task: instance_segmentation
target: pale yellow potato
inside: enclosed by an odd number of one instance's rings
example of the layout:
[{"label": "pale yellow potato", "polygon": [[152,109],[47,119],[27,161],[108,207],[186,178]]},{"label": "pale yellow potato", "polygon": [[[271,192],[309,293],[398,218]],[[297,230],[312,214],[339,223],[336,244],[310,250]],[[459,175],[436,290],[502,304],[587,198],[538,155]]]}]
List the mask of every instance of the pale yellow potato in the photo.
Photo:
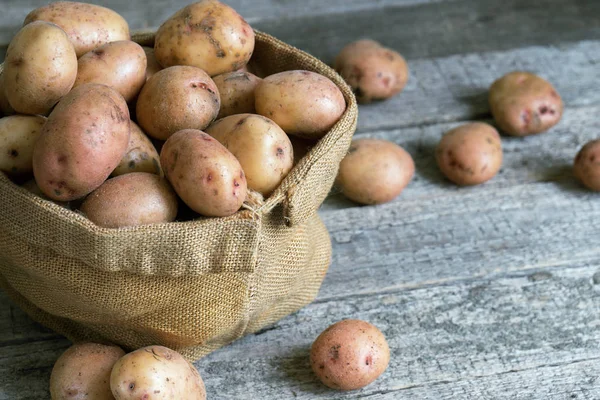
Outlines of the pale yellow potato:
[{"label": "pale yellow potato", "polygon": [[77,58],[74,49],[65,32],[57,26],[48,22],[38,21],[25,26],[18,32],[9,45],[4,63],[3,77],[5,94],[10,105],[17,113],[46,115],[59,100],[71,90],[77,74]]},{"label": "pale yellow potato", "polygon": [[258,192],[266,196],[276,189],[292,168],[294,159],[292,145],[289,138],[281,128],[268,118],[253,114],[239,114],[226,117],[217,121],[205,131],[215,138],[229,150],[239,161],[247,179],[248,188]]},{"label": "pale yellow potato", "polygon": [[97,5],[77,2],[59,1],[33,10],[25,18],[24,25],[40,20],[51,22],[59,26],[67,33],[70,40],[73,44],[78,57],[104,44],[115,41],[130,39],[129,27],[125,19],[113,10]]},{"label": "pale yellow potato", "polygon": [[577,155],[574,161],[574,175],[590,190],[598,192],[600,191],[600,140],[593,140],[584,145]]},{"label": "pale yellow potato", "polygon": [[19,178],[31,176],[33,169],[33,152],[35,144],[41,133],[42,127],[46,121],[46,117],[37,116],[13,115],[6,117],[0,119],[0,170],[6,173],[10,176]]},{"label": "pale yellow potato", "polygon": [[162,176],[163,174],[160,165],[160,158],[157,150],[149,139],[135,122],[130,121],[130,137],[128,147],[126,152],[119,164],[112,173],[112,177],[134,172],[146,172],[155,174]]},{"label": "pale yellow potato", "polygon": [[147,60],[146,73],[146,81],[151,77],[157,72],[163,69],[156,59],[155,54],[153,48],[144,46],[143,48],[146,55]]},{"label": "pale yellow potato", "polygon": [[213,79],[219,91],[221,101],[221,105],[219,113],[217,117],[218,119],[237,114],[248,113],[255,113],[255,97],[254,93],[256,86],[260,83],[261,79],[248,72],[242,71],[236,71],[215,76]]},{"label": "pale yellow potato", "polygon": [[4,73],[0,71],[0,116],[9,116],[15,114],[15,110],[11,107],[7,97],[6,97],[4,81]]}]

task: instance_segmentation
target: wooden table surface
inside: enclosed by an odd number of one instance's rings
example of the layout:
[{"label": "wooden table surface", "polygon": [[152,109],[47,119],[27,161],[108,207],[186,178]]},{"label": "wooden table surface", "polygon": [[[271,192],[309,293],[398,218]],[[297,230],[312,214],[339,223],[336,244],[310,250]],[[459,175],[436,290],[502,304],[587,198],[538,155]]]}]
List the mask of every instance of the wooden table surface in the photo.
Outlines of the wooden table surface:
[{"label": "wooden table surface", "polygon": [[[587,141],[600,136],[600,0],[262,0],[229,2],[255,26],[330,62],[345,43],[363,37],[372,37],[401,52],[408,60],[412,75],[403,94],[389,101],[361,107],[357,137],[383,137],[404,146],[412,155],[418,168],[414,179],[398,199],[382,206],[359,207],[334,192],[319,211],[333,238],[333,261],[316,302],[261,332],[246,337],[196,362],[211,399],[546,399],[600,399],[600,325],[600,196],[583,190],[570,171],[575,152]],[[498,176],[480,187],[458,188],[446,182],[435,165],[432,151],[443,132],[467,120],[490,120],[486,91],[493,80],[515,69],[531,70],[550,80],[564,98],[566,109],[562,122],[546,134],[525,138],[503,138],[505,163]],[[387,337],[392,352],[389,368],[375,383],[359,391],[340,393],[321,386],[309,369],[308,350],[315,337],[330,324],[344,318],[360,318],[376,324]],[[48,378],[54,362],[70,342],[33,322],[0,292],[0,399],[48,399]],[[164,2],[156,0],[97,0],[125,15],[133,29],[155,26],[187,2],[180,0]],[[0,43],[7,43],[28,11],[46,0],[2,0],[0,19]]]}]

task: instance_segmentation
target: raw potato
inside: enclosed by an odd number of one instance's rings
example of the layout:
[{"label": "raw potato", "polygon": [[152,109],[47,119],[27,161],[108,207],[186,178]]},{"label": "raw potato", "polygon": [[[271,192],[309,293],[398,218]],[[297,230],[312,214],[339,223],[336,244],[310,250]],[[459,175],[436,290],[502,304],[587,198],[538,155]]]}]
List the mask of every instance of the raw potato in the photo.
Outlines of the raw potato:
[{"label": "raw potato", "polygon": [[336,185],[345,196],[356,202],[363,204],[379,204],[391,201],[398,196],[408,184],[414,175],[415,167],[411,156],[401,147],[387,140],[365,138],[352,141],[347,157],[342,160],[336,180]]},{"label": "raw potato", "polygon": [[177,197],[166,180],[157,175],[144,172],[135,172],[113,178],[108,180],[86,198],[80,209],[91,221],[100,226],[108,228],[116,228],[128,226],[170,222],[174,220],[177,214]]},{"label": "raw potato", "polygon": [[217,87],[212,79],[201,69],[189,66],[174,66],[159,71],[147,81],[142,90],[137,101],[136,112],[138,123],[147,134],[159,140],[166,140],[174,133],[183,129],[204,129],[215,120],[219,112],[220,104],[220,97]]},{"label": "raw potato", "polygon": [[294,159],[292,145],[289,138],[281,128],[268,118],[252,114],[240,114],[227,117],[217,121],[205,131],[226,147],[239,161],[247,179],[248,188],[258,192],[266,196],[276,189],[292,168]]},{"label": "raw potato", "polygon": [[294,71],[286,71],[266,77],[255,89],[255,106],[258,113],[271,119],[279,125],[287,134],[312,139],[319,139],[325,135],[341,117],[346,108],[345,100],[339,88],[329,79],[319,74],[307,71],[296,70]]},{"label": "raw potato", "polygon": [[51,22],[61,27],[68,35],[78,57],[104,44],[111,42],[130,39],[129,28],[124,18],[114,11],[101,6],[84,3],[63,1],[59,1],[36,9],[30,12],[25,19],[24,25],[39,20]]},{"label": "raw potato", "polygon": [[65,208],[70,209],[71,209],[71,206],[69,202],[54,201],[48,198],[39,188],[37,184],[34,179],[32,179],[21,185],[21,186],[31,193],[44,199],[44,200],[51,201]]},{"label": "raw potato", "polygon": [[364,39],[351,43],[344,47],[335,60],[335,69],[352,88],[359,103],[370,103],[371,101],[387,99],[399,93],[406,85],[409,73],[406,61],[398,52],[382,46],[376,41]]},{"label": "raw potato", "polygon": [[110,384],[115,400],[165,400],[169,399],[186,400],[206,400],[206,393],[204,383],[197,370],[177,352],[162,346],[148,346],[130,353],[120,359],[113,368],[110,379]]},{"label": "raw potato", "polygon": [[531,73],[518,71],[510,73],[495,81],[490,88],[489,97],[491,112],[497,124],[502,131],[512,136],[523,136],[541,133],[549,129],[560,121],[563,111],[563,101],[551,84],[542,78]]},{"label": "raw potato", "polygon": [[48,22],[38,21],[25,26],[18,32],[9,45],[6,56],[3,74],[5,94],[10,105],[16,112],[24,114],[41,114],[46,115],[59,100],[71,90],[77,74],[77,59],[74,49],[65,32],[57,26]]},{"label": "raw potato", "polygon": [[143,49],[146,55],[147,60],[146,73],[146,80],[153,76],[154,74],[162,69],[162,67],[157,61],[155,56],[154,49],[150,47],[145,47],[144,45]]},{"label": "raw potato", "polygon": [[255,113],[255,98],[254,94],[256,86],[260,83],[261,79],[248,72],[240,71],[236,71],[216,76],[213,79],[219,91],[221,102],[221,107],[217,117],[218,119],[237,114],[248,113]]},{"label": "raw potato", "polygon": [[146,81],[146,54],[140,45],[131,41],[116,41],[101,46],[83,55],[78,61],[78,68],[77,77],[75,81],[74,87],[87,83],[98,83],[108,85],[116,90],[129,102],[135,98]]},{"label": "raw potato", "polygon": [[36,142],[40,135],[42,127],[46,121],[46,118],[41,116],[32,116],[14,115],[6,117],[0,119],[0,170],[12,177],[18,177],[31,176],[33,169],[33,150]]},{"label": "raw potato", "polygon": [[110,377],[113,366],[125,353],[122,349],[116,346],[111,346],[94,343],[82,343],[73,345],[60,356],[53,367],[50,379],[50,392],[52,400],[114,400],[110,386]]},{"label": "raw potato", "polygon": [[120,94],[108,86],[97,84],[84,84],[74,89],[62,99],[50,115],[34,148],[33,161],[34,176],[38,185],[45,195],[54,200],[69,201],[83,197],[101,185],[120,162],[128,146],[130,131],[129,114],[126,102]]},{"label": "raw potato", "polygon": [[178,11],[160,26],[156,34],[155,45],[155,54],[158,61],[164,68],[175,65],[188,65],[198,67],[204,70],[211,76],[217,75],[237,70],[245,65],[253,53],[255,41],[254,31],[248,24],[234,9],[216,0],[204,0],[191,4]]},{"label": "raw potato", "polygon": [[130,120],[130,137],[127,150],[120,162],[111,175],[116,176],[134,172],[146,172],[155,174],[162,176],[163,174],[160,165],[160,158],[156,149],[150,140],[143,132],[136,123]]},{"label": "raw potato", "polygon": [[436,160],[441,171],[451,181],[459,185],[476,185],[487,181],[496,175],[502,164],[502,149],[500,136],[495,128],[487,124],[478,122],[463,125],[449,131],[443,136],[436,149]]},{"label": "raw potato", "polygon": [[0,71],[0,116],[9,116],[15,114],[15,110],[11,107],[7,97],[6,97],[4,81],[4,73]]},{"label": "raw potato", "polygon": [[587,143],[578,153],[574,162],[574,175],[588,188],[594,191],[600,191],[600,140],[594,140]]},{"label": "raw potato", "polygon": [[247,191],[247,183],[244,172],[238,160],[220,143],[209,135],[199,130],[188,129],[177,132],[166,141],[161,151],[160,159],[165,175],[170,182],[181,199],[194,211],[205,216],[213,216],[218,217],[231,215],[238,211],[246,197]]},{"label": "raw potato", "polygon": [[353,390],[361,388],[373,382],[384,372],[388,365],[390,357],[389,347],[385,338],[379,329],[370,323],[359,320],[344,320],[332,325],[322,332],[312,345],[310,355],[311,366],[314,372],[321,381],[329,387],[342,390]]}]

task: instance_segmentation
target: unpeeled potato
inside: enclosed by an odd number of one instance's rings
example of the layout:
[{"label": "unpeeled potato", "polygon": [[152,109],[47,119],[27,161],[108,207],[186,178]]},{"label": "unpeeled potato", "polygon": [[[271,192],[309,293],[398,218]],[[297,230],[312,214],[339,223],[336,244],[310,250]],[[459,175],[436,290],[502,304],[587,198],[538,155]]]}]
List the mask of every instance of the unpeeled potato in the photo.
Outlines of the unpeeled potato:
[{"label": "unpeeled potato", "polygon": [[111,175],[116,176],[134,172],[146,172],[156,174],[162,176],[163,174],[160,165],[160,158],[157,150],[149,139],[135,122],[130,121],[130,137],[128,147],[125,154],[118,165],[113,171]]},{"label": "unpeeled potato", "polygon": [[33,151],[36,143],[41,133],[42,127],[46,121],[46,117],[38,116],[13,115],[6,117],[0,119],[0,170],[13,177],[22,177],[31,176],[33,171]]}]

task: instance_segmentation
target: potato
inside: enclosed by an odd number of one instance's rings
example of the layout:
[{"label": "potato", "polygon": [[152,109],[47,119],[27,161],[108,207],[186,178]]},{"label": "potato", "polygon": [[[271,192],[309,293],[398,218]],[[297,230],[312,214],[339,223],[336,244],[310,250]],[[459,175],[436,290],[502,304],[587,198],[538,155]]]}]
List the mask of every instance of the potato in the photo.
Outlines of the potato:
[{"label": "potato", "polygon": [[248,113],[255,113],[255,102],[254,91],[261,79],[248,72],[236,71],[216,76],[213,79],[219,91],[221,101],[221,105],[219,113],[217,117],[218,119],[237,114]]},{"label": "potato", "polygon": [[165,143],[160,154],[160,159],[165,175],[170,182],[181,199],[194,211],[205,216],[227,216],[236,212],[241,206],[246,197],[247,191],[247,183],[245,175],[239,162],[223,145],[206,133],[198,130],[186,129],[178,132],[171,136]]},{"label": "potato", "polygon": [[411,157],[402,147],[386,140],[365,138],[352,141],[347,157],[342,160],[336,180],[336,185],[347,198],[362,204],[379,204],[391,201],[400,194],[413,177],[415,169],[414,163]]},{"label": "potato", "polygon": [[510,73],[495,81],[491,86],[489,92],[489,101],[492,114],[499,128],[507,134],[515,136],[523,136],[537,134],[546,131],[559,122],[563,112],[563,103],[560,97],[551,84],[542,78],[531,73],[518,71]]},{"label": "potato", "polygon": [[14,115],[6,117],[0,119],[0,170],[12,177],[23,177],[30,176],[33,171],[33,150],[36,142],[40,135],[42,127],[46,121],[46,117],[35,116]]},{"label": "potato", "polygon": [[331,80],[317,73],[306,71],[294,70],[296,71],[286,71],[266,77],[255,89],[255,106],[258,113],[271,119],[279,125],[287,134],[312,139],[318,139],[324,136],[340,118],[345,110],[346,106],[345,100],[340,90]]},{"label": "potato", "polygon": [[123,357],[114,365],[110,379],[110,384],[115,400],[136,400],[140,399],[149,400],[175,399],[180,400],[206,400],[206,393],[204,383],[196,368],[183,358],[179,353],[162,346],[148,346],[132,352]]},{"label": "potato", "polygon": [[33,170],[36,181],[43,193],[53,200],[69,201],[83,197],[101,185],[120,162],[127,148],[129,140],[129,114],[126,102],[120,94],[108,86],[94,83],[78,86],[62,99],[52,112],[42,129],[42,133],[35,146],[33,157]]},{"label": "potato", "polygon": [[220,106],[220,98],[218,90],[212,79],[201,69],[189,66],[174,66],[159,71],[147,81],[139,95],[136,106],[137,120],[142,129],[149,135],[160,140],[166,140],[174,133],[183,129],[204,129],[217,118]]},{"label": "potato", "polygon": [[159,63],[164,67],[169,67],[175,65],[188,65],[198,67],[204,70],[211,76],[217,75],[237,70],[247,63],[253,53],[255,41],[254,31],[240,15],[230,7],[216,0],[203,0],[187,6],[177,12],[161,25],[156,33],[155,46],[155,55]]},{"label": "potato", "polygon": [[459,185],[476,185],[487,181],[496,175],[502,164],[502,149],[500,137],[496,129],[485,123],[476,122],[463,125],[449,131],[443,136],[436,149],[436,161],[443,174],[450,180]]},{"label": "potato", "polygon": [[74,47],[78,57],[104,44],[111,42],[130,39],[129,28],[124,18],[114,11],[101,6],[84,3],[64,1],[59,1],[33,10],[25,18],[24,25],[40,20],[54,23],[63,29],[67,34]]},{"label": "potato", "polygon": [[594,191],[600,191],[600,139],[588,142],[578,153],[574,161],[574,175],[588,188]]},{"label": "potato", "polygon": [[162,69],[162,67],[157,61],[155,56],[154,49],[150,47],[145,47],[144,45],[143,49],[146,55],[147,62],[146,69],[146,80],[153,76],[154,74]]},{"label": "potato", "polygon": [[251,114],[239,114],[220,119],[213,124],[205,131],[222,144],[238,159],[247,179],[247,187],[266,196],[276,189],[292,168],[294,159],[292,144],[283,130],[267,117]]},{"label": "potato", "polygon": [[52,23],[38,21],[25,26],[18,32],[9,45],[6,56],[3,74],[5,94],[10,105],[16,112],[24,114],[47,114],[58,101],[72,89],[77,73],[77,58],[73,47],[64,31]]},{"label": "potato", "polygon": [[150,140],[143,132],[136,123],[130,120],[130,137],[128,147],[125,154],[118,165],[110,176],[117,176],[134,172],[146,172],[155,174],[162,176],[163,174],[160,165],[160,158],[156,149]]},{"label": "potato", "polygon": [[369,103],[375,100],[387,99],[399,93],[406,85],[409,74],[407,63],[401,55],[394,50],[381,46],[378,42],[364,39],[351,43],[344,47],[335,60],[334,68],[352,88],[359,103]]},{"label": "potato", "polygon": [[83,55],[78,61],[78,70],[75,82],[74,87],[87,83],[98,83],[108,85],[116,90],[129,102],[135,98],[146,81],[146,65],[147,61],[145,52],[139,44],[131,41],[116,41],[101,46]]},{"label": "potato", "polygon": [[68,202],[54,201],[48,198],[39,188],[37,184],[34,179],[31,179],[20,186],[22,187],[31,193],[45,200],[54,202],[55,203],[62,207],[69,209],[71,209],[71,205],[70,202]]},{"label": "potato", "polygon": [[113,365],[126,354],[122,349],[116,346],[105,345],[94,343],[82,343],[71,345],[58,359],[53,367],[50,379],[50,392],[52,400],[83,400],[87,399],[100,400],[114,400],[110,386],[110,378]]},{"label": "potato", "polygon": [[9,116],[15,114],[15,110],[11,107],[7,97],[6,97],[4,81],[4,73],[0,71],[0,116]]},{"label": "potato", "polygon": [[353,390],[361,388],[373,382],[384,372],[388,365],[390,357],[389,347],[385,338],[379,329],[366,321],[348,319],[335,323],[322,332],[313,343],[310,353],[310,360],[313,371],[322,382],[329,387],[342,390]]}]

